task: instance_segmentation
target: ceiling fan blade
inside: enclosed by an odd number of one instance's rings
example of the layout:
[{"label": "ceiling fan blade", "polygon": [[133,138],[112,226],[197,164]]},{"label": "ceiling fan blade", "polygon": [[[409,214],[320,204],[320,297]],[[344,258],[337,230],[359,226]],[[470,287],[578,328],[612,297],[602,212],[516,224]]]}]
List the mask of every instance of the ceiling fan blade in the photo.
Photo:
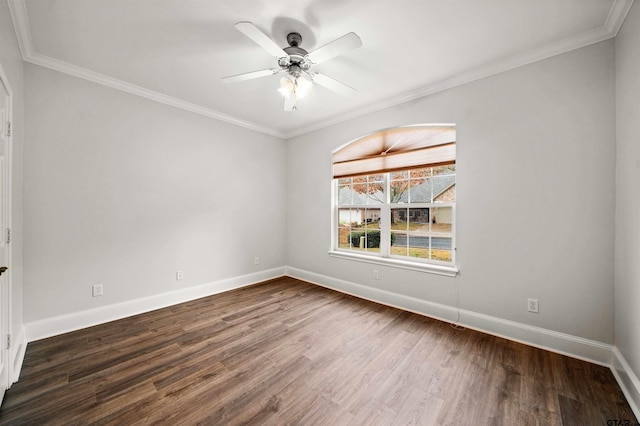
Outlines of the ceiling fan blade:
[{"label": "ceiling fan blade", "polygon": [[362,46],[362,42],[360,38],[357,34],[351,32],[331,42],[322,46],[315,50],[309,53],[307,57],[312,63],[317,64]]},{"label": "ceiling fan blade", "polygon": [[233,83],[247,80],[257,78],[268,76],[276,74],[282,70],[276,69],[264,69],[266,70],[261,70],[230,76],[222,78],[222,81],[226,83]]},{"label": "ceiling fan blade", "polygon": [[288,112],[296,110],[295,97],[293,96],[288,96],[284,98],[284,111]]},{"label": "ceiling fan blade", "polygon": [[314,73],[313,77],[313,81],[318,84],[335,92],[342,95],[347,97],[352,96],[356,93],[356,89],[349,86],[334,79],[318,73]]},{"label": "ceiling fan blade", "polygon": [[251,22],[239,22],[235,24],[236,28],[260,46],[269,52],[271,55],[279,58],[288,56],[289,55],[269,37],[259,29]]}]

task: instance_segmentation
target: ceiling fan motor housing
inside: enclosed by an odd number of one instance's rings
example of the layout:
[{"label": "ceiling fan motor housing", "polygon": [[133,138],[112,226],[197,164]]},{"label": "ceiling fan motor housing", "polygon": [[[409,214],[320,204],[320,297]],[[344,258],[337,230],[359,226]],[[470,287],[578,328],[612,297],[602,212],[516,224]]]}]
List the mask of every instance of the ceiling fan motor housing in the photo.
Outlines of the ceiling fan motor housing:
[{"label": "ceiling fan motor housing", "polygon": [[287,35],[287,43],[292,47],[297,47],[301,44],[302,40],[302,36],[298,33],[296,32],[292,32]]},{"label": "ceiling fan motor housing", "polygon": [[287,34],[287,41],[290,46],[282,49],[287,53],[288,57],[283,58],[279,58],[279,65],[283,68],[288,68],[291,74],[299,74],[300,72],[309,70],[311,63],[307,58],[308,53],[304,48],[299,47],[302,41],[302,37],[299,33],[294,32]]}]

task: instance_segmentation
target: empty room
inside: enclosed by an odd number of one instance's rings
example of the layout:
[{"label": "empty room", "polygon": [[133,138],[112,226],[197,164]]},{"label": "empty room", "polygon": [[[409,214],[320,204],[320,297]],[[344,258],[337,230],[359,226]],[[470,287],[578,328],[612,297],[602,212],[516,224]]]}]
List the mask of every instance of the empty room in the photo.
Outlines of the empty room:
[{"label": "empty room", "polygon": [[632,0],[394,0],[351,1],[315,0],[0,0],[0,79],[4,99],[0,107],[0,424],[448,425],[639,425],[640,409],[640,5]]}]

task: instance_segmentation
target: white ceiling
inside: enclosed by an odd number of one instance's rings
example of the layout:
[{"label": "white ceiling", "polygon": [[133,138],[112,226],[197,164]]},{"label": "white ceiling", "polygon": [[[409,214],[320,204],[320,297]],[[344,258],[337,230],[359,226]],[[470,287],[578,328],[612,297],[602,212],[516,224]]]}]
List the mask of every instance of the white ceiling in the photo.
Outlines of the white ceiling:
[{"label": "white ceiling", "polygon": [[[8,0],[24,60],[103,84],[280,137],[289,137],[541,59],[614,37],[631,5],[631,0],[217,0]],[[356,95],[347,99],[318,85],[294,112],[283,112],[283,98],[277,91],[280,75],[231,84],[222,83],[222,77],[276,66],[275,59],[234,27],[238,21],[251,21],[282,46],[286,46],[286,34],[295,30],[303,36],[302,46],[309,51],[351,31],[356,32],[364,42],[361,48],[314,66],[316,70],[356,88]]]}]

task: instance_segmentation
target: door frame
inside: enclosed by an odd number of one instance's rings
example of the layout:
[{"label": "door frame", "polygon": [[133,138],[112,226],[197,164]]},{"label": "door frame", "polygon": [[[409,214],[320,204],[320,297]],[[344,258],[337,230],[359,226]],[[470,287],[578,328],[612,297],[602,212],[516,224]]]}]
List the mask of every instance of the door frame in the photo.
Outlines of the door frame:
[{"label": "door frame", "polygon": [[[7,390],[17,379],[15,376],[12,354],[16,346],[12,332],[12,313],[11,309],[12,293],[12,245],[9,238],[12,225],[12,185],[13,163],[13,138],[14,134],[13,121],[13,91],[1,62],[0,63],[0,82],[6,89],[8,96],[7,115],[6,119],[10,126],[10,130],[7,140],[7,144],[5,156],[5,163],[3,180],[6,202],[0,207],[4,210],[3,212],[6,219],[6,229],[0,229],[0,238],[9,239],[7,243],[7,265],[9,268],[5,273],[5,277],[6,289],[3,289],[5,298],[2,311],[5,323],[1,330],[3,334],[0,337],[0,350],[4,352],[4,357],[6,364],[6,383],[1,383]],[[1,125],[0,128],[5,130],[5,125]]]}]

